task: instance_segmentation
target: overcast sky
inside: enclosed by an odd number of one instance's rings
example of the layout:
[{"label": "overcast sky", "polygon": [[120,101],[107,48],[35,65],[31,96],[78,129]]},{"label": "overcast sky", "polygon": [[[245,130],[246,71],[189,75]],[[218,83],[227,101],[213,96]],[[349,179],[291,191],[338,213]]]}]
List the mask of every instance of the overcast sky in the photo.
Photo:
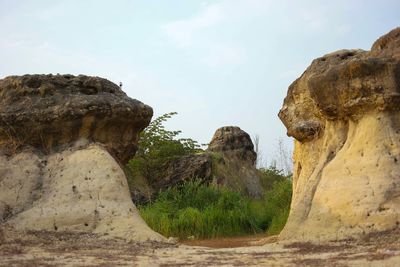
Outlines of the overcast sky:
[{"label": "overcast sky", "polygon": [[353,1],[349,0],[321,1],[217,0],[213,1],[191,0],[115,0],[111,1],[93,0],[0,0],[0,78],[10,75],[30,73],[64,73],[94,75],[103,77],[117,83],[121,81],[128,95],[152,106],[156,116],[173,111],[179,112],[168,124],[169,129],[181,129],[184,137],[190,137],[207,144],[218,127],[235,124],[253,136],[259,134],[264,157],[268,160],[272,158],[279,138],[283,138],[288,147],[292,143],[277,116],[289,84],[301,74],[313,59],[329,52],[345,48],[356,48],[369,49],[373,41],[393,28],[400,25],[400,1],[390,0]]}]

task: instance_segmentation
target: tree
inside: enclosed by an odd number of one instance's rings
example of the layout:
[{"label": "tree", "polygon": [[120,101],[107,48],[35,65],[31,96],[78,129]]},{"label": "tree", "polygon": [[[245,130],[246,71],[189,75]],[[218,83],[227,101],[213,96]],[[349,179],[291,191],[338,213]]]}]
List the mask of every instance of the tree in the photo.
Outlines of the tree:
[{"label": "tree", "polygon": [[175,159],[182,156],[195,153],[201,151],[200,146],[197,141],[189,138],[178,138],[178,135],[182,132],[178,130],[174,131],[167,130],[163,124],[164,123],[173,116],[177,114],[176,112],[171,112],[162,115],[153,120],[145,130],[140,134],[140,138],[138,144],[139,148],[135,157],[128,162],[127,167],[132,176],[140,175],[146,178],[150,183],[158,178],[163,170],[163,166],[171,160]]}]

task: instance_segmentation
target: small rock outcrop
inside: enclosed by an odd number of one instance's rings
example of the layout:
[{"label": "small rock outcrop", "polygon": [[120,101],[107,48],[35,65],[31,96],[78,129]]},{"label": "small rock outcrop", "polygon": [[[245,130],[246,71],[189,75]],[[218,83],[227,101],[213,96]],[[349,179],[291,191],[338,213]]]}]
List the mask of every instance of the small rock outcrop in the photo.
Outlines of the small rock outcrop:
[{"label": "small rock outcrop", "polygon": [[199,154],[187,155],[172,161],[167,165],[163,173],[163,177],[152,186],[157,190],[164,189],[171,186],[196,178],[200,178],[207,182],[212,179],[212,155],[205,153]]},{"label": "small rock outcrop", "polygon": [[217,129],[208,147],[208,151],[215,152],[220,152],[230,157],[235,158],[242,161],[246,161],[252,164],[255,164],[257,156],[254,150],[254,146],[250,137],[249,134],[242,130],[238,127],[232,126],[228,126]]},{"label": "small rock outcrop", "polygon": [[134,240],[163,240],[163,237],[152,231],[140,217],[130,197],[127,181],[121,165],[137,151],[138,133],[149,124],[153,113],[150,107],[136,100],[129,98],[119,87],[108,80],[96,77],[64,75],[25,75],[5,77],[0,82],[0,223],[22,230],[79,231],[90,232]]},{"label": "small rock outcrop", "polygon": [[289,219],[280,236],[281,239],[338,239],[360,234],[391,229],[400,226],[400,83],[400,27],[377,40],[373,45],[371,51],[355,50],[340,50],[316,59],[299,78],[290,85],[279,116],[286,127],[288,135],[295,138],[293,189],[293,195]]},{"label": "small rock outcrop", "polygon": [[236,191],[240,191],[254,198],[261,198],[263,194],[263,190],[260,181],[260,174],[255,165],[257,157],[252,141],[248,133],[235,126],[227,126],[217,129],[208,147],[207,151],[215,154],[213,166],[214,173],[213,182],[219,185],[223,185]]}]

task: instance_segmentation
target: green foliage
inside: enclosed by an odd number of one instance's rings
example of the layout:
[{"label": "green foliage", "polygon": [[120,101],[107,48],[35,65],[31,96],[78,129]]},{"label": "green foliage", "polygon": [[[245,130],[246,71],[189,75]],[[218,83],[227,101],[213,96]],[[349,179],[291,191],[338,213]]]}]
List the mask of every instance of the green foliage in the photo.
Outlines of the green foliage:
[{"label": "green foliage", "polygon": [[150,183],[157,179],[163,171],[163,166],[171,160],[181,156],[195,153],[201,151],[200,146],[196,141],[189,138],[177,138],[181,131],[173,131],[167,130],[163,124],[173,116],[177,114],[176,112],[170,112],[154,119],[144,131],[140,134],[140,138],[138,144],[139,148],[135,157],[131,160],[129,162],[126,167],[128,174],[128,181],[131,185],[136,177],[143,177]]},{"label": "green foliage", "polygon": [[145,130],[140,134],[139,145],[137,156],[147,158],[166,158],[174,156],[181,156],[183,155],[197,152],[200,148],[199,144],[195,141],[189,138],[176,138],[182,131],[170,131],[165,129],[164,123],[173,116],[177,114],[176,112],[170,112],[172,113],[167,113],[153,120]]},{"label": "green foliage", "polygon": [[[160,193],[153,203],[141,206],[139,208],[141,215],[151,228],[160,233],[166,236],[174,236],[183,239],[193,236],[196,238],[212,238],[217,237],[259,233],[265,231],[269,234],[276,234],[280,232],[286,222],[289,211],[292,191],[290,178],[281,175],[272,177],[276,180],[266,193],[264,200],[252,200],[243,196],[239,193],[231,191],[225,188],[217,188],[211,185],[202,184],[200,180],[189,181],[179,186],[170,188]],[[269,170],[275,175],[277,175],[276,170]]]}]

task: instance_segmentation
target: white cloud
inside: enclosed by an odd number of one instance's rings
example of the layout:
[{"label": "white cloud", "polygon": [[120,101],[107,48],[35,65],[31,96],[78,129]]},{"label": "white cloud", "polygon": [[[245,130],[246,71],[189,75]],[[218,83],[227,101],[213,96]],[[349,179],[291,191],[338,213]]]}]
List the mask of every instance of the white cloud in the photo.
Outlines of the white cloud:
[{"label": "white cloud", "polygon": [[191,45],[193,41],[194,36],[198,31],[206,29],[214,25],[223,20],[224,16],[220,4],[213,4],[207,6],[198,14],[188,19],[175,21],[162,26],[163,29],[169,38],[173,41],[180,47],[187,47]]},{"label": "white cloud", "polygon": [[179,48],[187,50],[199,62],[206,65],[207,67],[216,68],[241,64],[246,57],[244,49],[236,44],[232,44],[232,40],[225,39],[223,35],[214,34],[220,30],[223,34],[229,28],[233,28],[241,24],[238,20],[251,20],[255,17],[263,14],[269,8],[270,0],[220,0],[211,4],[203,3],[199,12],[186,19],[176,20],[163,25],[161,28],[167,39]]},{"label": "white cloud", "polygon": [[214,47],[210,50],[211,52],[205,56],[202,60],[203,63],[212,68],[217,68],[230,65],[236,65],[241,63],[245,60],[246,56],[245,55],[241,49],[237,47],[220,45]]},{"label": "white cloud", "polygon": [[201,5],[203,10],[189,18],[175,21],[163,25],[162,28],[167,37],[177,45],[182,48],[190,47],[195,41],[197,34],[212,27],[218,26],[220,23],[228,21],[228,23],[234,24],[238,18],[253,18],[262,14],[269,8],[272,1],[268,0],[221,0],[216,3],[210,4],[203,2]]}]

